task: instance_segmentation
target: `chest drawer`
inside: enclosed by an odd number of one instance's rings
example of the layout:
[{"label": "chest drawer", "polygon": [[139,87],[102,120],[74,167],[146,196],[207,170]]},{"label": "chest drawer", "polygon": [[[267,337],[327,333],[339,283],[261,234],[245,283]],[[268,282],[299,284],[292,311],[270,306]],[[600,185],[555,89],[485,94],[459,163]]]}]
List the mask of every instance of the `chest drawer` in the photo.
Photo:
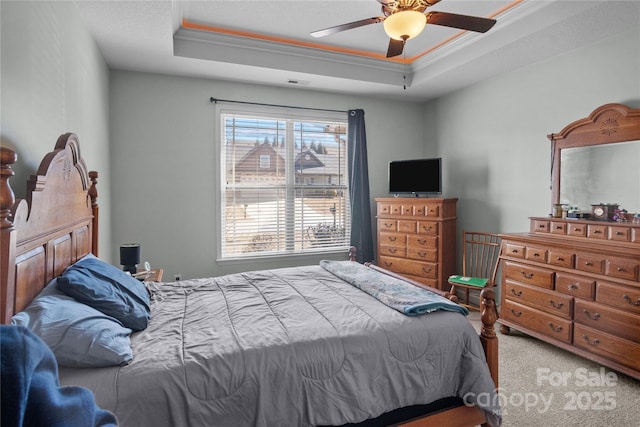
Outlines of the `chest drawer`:
[{"label": "chest drawer", "polygon": [[411,259],[422,261],[436,262],[438,258],[436,249],[425,249],[408,246],[407,249],[407,257]]},{"label": "chest drawer", "polygon": [[379,231],[388,232],[397,232],[398,230],[398,221],[390,219],[378,219],[377,222],[378,229]]},{"label": "chest drawer", "polygon": [[575,346],[589,351],[635,369],[640,369],[640,344],[615,336],[577,323],[573,326],[575,327],[573,342]]},{"label": "chest drawer", "polygon": [[522,304],[534,307],[546,312],[552,314],[571,320],[572,312],[572,299],[570,296],[550,291],[535,287],[531,287],[514,282],[507,279],[505,282],[504,290],[506,293],[505,297]]},{"label": "chest drawer", "polygon": [[525,259],[532,261],[540,262],[545,264],[547,260],[547,251],[546,249],[533,246],[527,246],[525,249]]},{"label": "chest drawer", "polygon": [[584,325],[627,339],[640,343],[640,315],[636,315],[628,313],[591,302],[576,300],[574,311],[574,320]]},{"label": "chest drawer", "polygon": [[437,249],[438,236],[418,235],[407,235],[407,245],[411,247],[429,249]]},{"label": "chest drawer", "polygon": [[626,279],[634,281],[638,279],[638,270],[639,268],[638,263],[630,259],[626,259],[608,258],[605,264],[605,271],[606,275],[614,277]]},{"label": "chest drawer", "polygon": [[578,237],[586,237],[587,233],[587,227],[585,224],[573,223],[568,223],[567,226],[567,235]]},{"label": "chest drawer", "polygon": [[380,255],[385,255],[397,257],[405,257],[407,252],[406,247],[404,246],[381,245],[380,245],[379,247],[380,253]]},{"label": "chest drawer", "polygon": [[587,227],[587,237],[593,239],[607,239],[607,226],[605,225],[599,225],[589,224]]},{"label": "chest drawer", "polygon": [[532,230],[532,232],[536,232],[549,233],[550,231],[550,221],[546,220],[540,220],[536,219],[536,221],[535,219],[531,225]]},{"label": "chest drawer", "polygon": [[640,314],[640,288],[635,288],[616,285],[604,282],[598,282],[596,286],[596,301],[613,307],[622,309],[629,312]]},{"label": "chest drawer", "polygon": [[506,261],[504,264],[504,268],[505,278],[526,284],[549,289],[553,289],[554,285],[554,274],[552,271],[523,264]]},{"label": "chest drawer", "polygon": [[548,252],[548,264],[552,265],[570,268],[573,268],[574,254],[570,252],[559,249],[554,248],[550,248]]},{"label": "chest drawer", "polygon": [[440,210],[440,206],[429,204],[425,206],[425,216],[430,217],[438,218],[441,214]]},{"label": "chest drawer", "polygon": [[424,221],[418,221],[417,224],[417,232],[421,234],[428,234],[437,235],[439,230],[438,229],[438,223],[436,222]]},{"label": "chest drawer", "polygon": [[591,273],[602,274],[604,273],[604,269],[605,261],[604,257],[601,257],[596,255],[580,254],[576,254],[576,264],[575,269]]},{"label": "chest drawer", "polygon": [[380,256],[380,262],[382,267],[399,273],[405,273],[405,274],[433,279],[437,279],[438,269],[438,264],[398,258],[384,256]]},{"label": "chest drawer", "polygon": [[563,222],[561,222],[551,221],[550,232],[551,234],[555,234],[566,235],[567,233],[567,223]]},{"label": "chest drawer", "polygon": [[524,258],[525,250],[525,246],[508,242],[504,242],[502,246],[501,251],[502,251],[502,255],[517,258]]},{"label": "chest drawer", "polygon": [[608,236],[609,240],[627,242],[631,242],[631,228],[625,227],[609,226],[609,234]]},{"label": "chest drawer", "polygon": [[505,298],[500,315],[507,320],[514,322],[548,336],[566,343],[570,343],[572,335],[572,322],[543,312],[512,301]]},{"label": "chest drawer", "polygon": [[417,228],[417,223],[416,221],[404,220],[399,220],[398,223],[398,231],[400,232],[415,233]]},{"label": "chest drawer", "polygon": [[401,246],[406,245],[407,241],[407,236],[403,233],[397,233],[379,232],[380,240],[380,245],[384,245]]},{"label": "chest drawer", "polygon": [[558,272],[555,279],[555,290],[562,293],[589,300],[593,300],[595,293],[595,280],[584,277]]}]

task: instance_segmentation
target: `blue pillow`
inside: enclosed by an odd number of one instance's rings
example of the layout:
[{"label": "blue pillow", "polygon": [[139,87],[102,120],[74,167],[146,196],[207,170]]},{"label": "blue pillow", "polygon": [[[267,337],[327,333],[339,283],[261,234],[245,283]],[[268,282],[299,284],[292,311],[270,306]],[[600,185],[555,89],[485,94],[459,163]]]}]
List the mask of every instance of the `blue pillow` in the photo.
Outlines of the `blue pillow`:
[{"label": "blue pillow", "polygon": [[60,366],[77,367],[97,367],[116,366],[129,363],[132,358],[130,339],[131,330],[122,326],[120,322],[84,304],[78,302],[58,289],[55,278],[31,303],[26,309],[13,316],[11,324],[28,328],[42,339],[52,350]]},{"label": "blue pillow", "polygon": [[136,331],[146,329],[150,316],[150,302],[149,295],[143,283],[127,274],[123,271],[95,257],[85,257],[66,269],[58,279],[58,285],[60,290],[80,302],[90,306],[118,320],[126,327]]}]

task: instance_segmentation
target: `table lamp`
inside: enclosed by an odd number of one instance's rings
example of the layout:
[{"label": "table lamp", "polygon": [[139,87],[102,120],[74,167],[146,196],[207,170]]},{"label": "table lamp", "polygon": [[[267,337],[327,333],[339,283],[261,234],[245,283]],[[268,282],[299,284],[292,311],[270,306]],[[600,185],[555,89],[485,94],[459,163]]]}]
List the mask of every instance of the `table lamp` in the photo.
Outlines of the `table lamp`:
[{"label": "table lamp", "polygon": [[128,244],[124,244],[120,246],[120,264],[123,265],[123,270],[128,272],[132,275],[137,272],[137,265],[140,261],[140,244],[134,243],[130,243]]}]

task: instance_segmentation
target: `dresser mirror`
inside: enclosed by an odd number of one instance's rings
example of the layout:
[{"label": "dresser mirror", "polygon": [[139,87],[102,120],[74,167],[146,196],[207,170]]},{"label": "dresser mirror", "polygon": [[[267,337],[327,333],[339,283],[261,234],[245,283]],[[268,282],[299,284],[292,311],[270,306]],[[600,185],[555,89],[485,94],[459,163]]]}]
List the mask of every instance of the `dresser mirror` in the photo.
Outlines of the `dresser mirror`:
[{"label": "dresser mirror", "polygon": [[640,141],[630,141],[612,144],[570,148],[561,150],[560,190],[559,203],[571,206],[577,206],[581,210],[588,210],[591,204],[600,203],[616,203],[631,213],[640,212]]},{"label": "dresser mirror", "polygon": [[577,206],[580,211],[590,211],[592,204],[607,203],[618,204],[630,214],[640,212],[640,109],[631,109],[621,104],[606,104],[596,109],[587,117],[571,123],[560,132],[548,136],[552,143],[552,174],[551,178],[552,204],[565,204],[571,206]]}]

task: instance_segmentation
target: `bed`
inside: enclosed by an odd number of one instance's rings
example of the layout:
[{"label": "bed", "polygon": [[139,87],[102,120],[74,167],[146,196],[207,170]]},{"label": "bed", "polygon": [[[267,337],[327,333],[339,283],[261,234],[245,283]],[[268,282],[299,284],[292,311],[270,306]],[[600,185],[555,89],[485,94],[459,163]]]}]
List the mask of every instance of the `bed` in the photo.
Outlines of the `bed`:
[{"label": "bed", "polygon": [[[469,321],[444,294],[434,296],[427,314],[408,315],[389,304],[389,294],[364,288],[372,282],[391,283],[396,288],[423,295],[421,286],[376,266],[345,261],[291,268],[258,271],[178,282],[146,284],[149,314],[140,327],[113,314],[121,328],[118,336],[131,346],[118,353],[119,361],[89,366],[75,365],[57,354],[61,382],[90,388],[100,406],[114,412],[122,426],[190,426],[359,425],[452,426],[499,425],[502,419],[495,389],[498,380],[495,295],[492,288],[482,292],[482,327],[479,336]],[[33,307],[69,283],[68,273],[95,264],[103,268],[98,255],[97,173],[87,171],[76,134],[62,134],[27,184],[27,199],[15,201],[9,181],[16,158],[14,151],[2,146],[1,158],[0,221],[2,241],[1,290],[2,324],[10,324],[28,313],[33,322]],[[62,299],[84,306],[65,294]]]}]

